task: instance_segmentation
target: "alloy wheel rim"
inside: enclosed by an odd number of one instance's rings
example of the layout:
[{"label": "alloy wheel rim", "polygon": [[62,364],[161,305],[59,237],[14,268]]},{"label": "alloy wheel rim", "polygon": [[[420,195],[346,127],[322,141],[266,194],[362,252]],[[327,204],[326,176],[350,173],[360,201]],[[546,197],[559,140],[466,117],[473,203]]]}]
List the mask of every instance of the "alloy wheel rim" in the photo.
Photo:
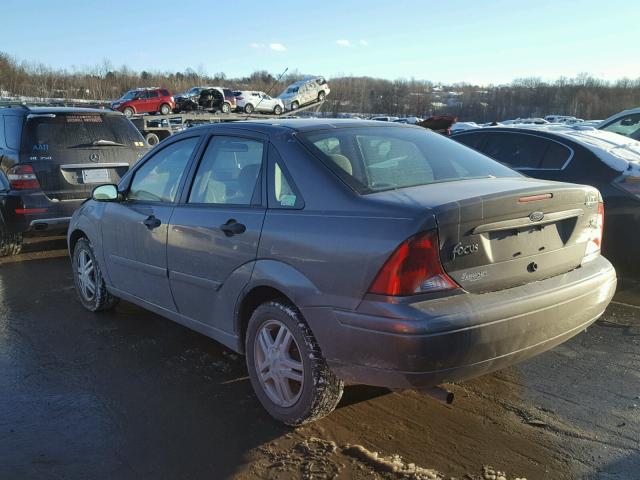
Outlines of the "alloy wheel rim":
[{"label": "alloy wheel rim", "polygon": [[86,250],[81,250],[78,256],[77,277],[80,290],[85,300],[90,301],[94,299],[96,290],[96,273],[94,264],[92,258]]},{"label": "alloy wheel rim", "polygon": [[271,401],[281,407],[290,407],[297,402],[303,390],[304,376],[304,369],[298,345],[291,331],[281,322],[277,320],[269,320],[263,324],[258,332],[254,348],[255,368],[264,391]]}]

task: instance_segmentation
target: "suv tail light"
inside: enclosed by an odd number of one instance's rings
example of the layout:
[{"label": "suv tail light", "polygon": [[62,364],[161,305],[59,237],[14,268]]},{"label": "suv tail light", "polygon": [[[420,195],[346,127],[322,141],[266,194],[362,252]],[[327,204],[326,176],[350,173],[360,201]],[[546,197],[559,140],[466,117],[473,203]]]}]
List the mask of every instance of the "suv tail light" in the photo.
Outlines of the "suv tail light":
[{"label": "suv tail light", "polygon": [[602,242],[604,223],[604,206],[601,201],[598,205],[597,215],[595,221],[592,220],[590,232],[590,236],[588,240],[585,253],[585,257],[591,256],[600,252]]},{"label": "suv tail light", "polygon": [[40,185],[37,179],[32,166],[30,165],[15,165],[8,170],[7,175],[10,184],[10,188],[14,190],[39,189]]},{"label": "suv tail light", "polygon": [[446,290],[457,288],[455,282],[443,271],[439,256],[439,244],[437,235],[435,231],[419,233],[406,240],[397,248],[378,273],[369,289],[369,293],[391,296],[402,296]]}]

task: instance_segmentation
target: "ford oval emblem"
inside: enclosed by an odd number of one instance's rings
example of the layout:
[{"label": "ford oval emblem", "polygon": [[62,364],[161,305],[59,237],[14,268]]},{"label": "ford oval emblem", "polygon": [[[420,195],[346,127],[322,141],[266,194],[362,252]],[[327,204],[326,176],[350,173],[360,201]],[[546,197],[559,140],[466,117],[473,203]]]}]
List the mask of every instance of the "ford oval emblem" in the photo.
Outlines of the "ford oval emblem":
[{"label": "ford oval emblem", "polygon": [[532,212],[529,216],[529,219],[533,222],[538,222],[544,219],[544,213],[539,211],[534,211],[536,212]]},{"label": "ford oval emblem", "polygon": [[94,162],[98,162],[100,158],[99,154],[97,153],[91,153],[90,158],[89,156],[90,161]]}]

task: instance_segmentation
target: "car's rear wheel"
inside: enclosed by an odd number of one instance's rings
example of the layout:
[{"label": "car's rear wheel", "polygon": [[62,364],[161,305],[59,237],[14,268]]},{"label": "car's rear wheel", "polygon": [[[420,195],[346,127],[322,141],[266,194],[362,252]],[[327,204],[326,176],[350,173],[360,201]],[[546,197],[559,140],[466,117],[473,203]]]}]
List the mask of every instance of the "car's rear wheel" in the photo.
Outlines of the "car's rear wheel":
[{"label": "car's rear wheel", "polygon": [[326,95],[324,91],[320,91],[318,95],[318,102],[321,102],[325,100]]},{"label": "car's rear wheel", "polygon": [[299,102],[295,101],[291,103],[291,110],[295,110],[299,108]]},{"label": "car's rear wheel", "polygon": [[134,112],[133,108],[129,107],[125,107],[123,110],[123,114],[128,118],[132,117],[133,116],[135,112]]},{"label": "car's rear wheel", "polygon": [[108,292],[103,276],[89,240],[85,238],[81,238],[77,242],[74,248],[72,262],[76,291],[83,306],[87,309],[93,312],[108,310],[113,308],[118,303],[119,299]]},{"label": "car's rear wheel", "polygon": [[221,107],[222,113],[230,113],[231,109],[231,105],[227,102],[224,102]]},{"label": "car's rear wheel", "polygon": [[153,146],[157,145],[160,141],[160,140],[157,134],[153,133],[148,133],[145,135],[145,139],[149,146]]},{"label": "car's rear wheel", "polygon": [[245,105],[244,109],[245,113],[249,114],[253,112],[254,111],[254,107],[253,105],[248,103],[248,104]]},{"label": "car's rear wheel", "polygon": [[251,383],[259,400],[271,416],[289,425],[300,425],[322,418],[333,411],[341,398],[344,384],[329,368],[312,333],[301,314],[294,306],[282,301],[271,301],[261,305],[255,310],[250,319],[245,340],[247,365]]},{"label": "car's rear wheel", "polygon": [[160,108],[160,113],[164,115],[167,115],[171,113],[171,107],[167,104],[162,104]]},{"label": "car's rear wheel", "polygon": [[20,253],[22,249],[23,241],[22,234],[10,232],[0,226],[0,257],[15,255]]},{"label": "car's rear wheel", "polygon": [[274,108],[274,111],[273,111],[275,115],[280,115],[282,112],[282,107],[280,105],[276,105]]}]

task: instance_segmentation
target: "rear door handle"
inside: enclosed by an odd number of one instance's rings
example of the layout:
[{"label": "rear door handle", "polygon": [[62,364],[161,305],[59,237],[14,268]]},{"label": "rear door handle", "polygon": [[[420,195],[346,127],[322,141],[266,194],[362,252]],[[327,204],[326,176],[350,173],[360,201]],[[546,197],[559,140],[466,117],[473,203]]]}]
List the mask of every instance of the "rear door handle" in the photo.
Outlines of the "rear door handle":
[{"label": "rear door handle", "polygon": [[160,226],[161,224],[162,223],[160,219],[159,219],[153,215],[152,215],[141,222],[148,228],[146,229],[152,230]]},{"label": "rear door handle", "polygon": [[229,219],[226,223],[220,226],[221,230],[224,232],[227,237],[230,237],[237,234],[243,234],[246,230],[246,225],[239,223],[234,219]]}]

